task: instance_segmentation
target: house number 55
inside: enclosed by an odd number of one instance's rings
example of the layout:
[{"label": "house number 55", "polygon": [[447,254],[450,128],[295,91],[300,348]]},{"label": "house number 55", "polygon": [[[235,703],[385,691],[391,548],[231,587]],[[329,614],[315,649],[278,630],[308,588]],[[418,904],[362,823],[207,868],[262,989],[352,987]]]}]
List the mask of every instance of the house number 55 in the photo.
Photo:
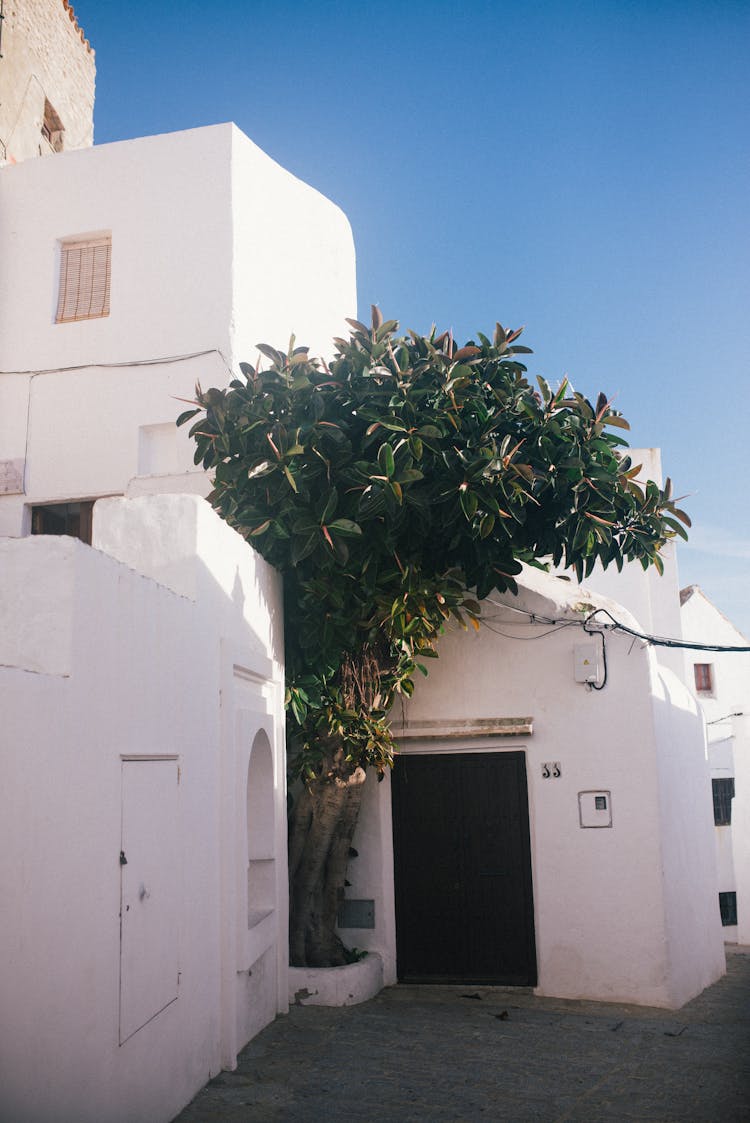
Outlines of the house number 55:
[{"label": "house number 55", "polygon": [[542,762],[542,774],[543,778],[559,778],[561,775],[561,768],[559,762]]}]

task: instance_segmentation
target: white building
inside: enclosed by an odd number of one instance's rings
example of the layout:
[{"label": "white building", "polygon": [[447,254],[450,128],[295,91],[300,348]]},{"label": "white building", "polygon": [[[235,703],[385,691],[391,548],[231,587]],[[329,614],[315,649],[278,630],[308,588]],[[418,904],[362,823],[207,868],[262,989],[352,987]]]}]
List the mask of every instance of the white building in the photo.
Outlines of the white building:
[{"label": "white building", "polygon": [[[686,651],[685,655],[688,679],[705,715],[707,726],[710,769],[713,799],[720,907],[725,939],[730,942],[750,943],[750,653]],[[697,585],[682,589],[680,596],[683,633],[686,640],[724,647],[747,647],[748,641],[713,604]]]},{"label": "white building", "polygon": [[[439,658],[395,721],[400,752],[391,782],[370,786],[354,846],[359,856],[350,863],[348,898],[340,917],[344,942],[381,952],[387,983],[400,978],[532,984],[543,995],[680,1006],[724,971],[705,733],[700,708],[684,684],[682,651],[655,647],[610,627],[614,620],[641,634],[680,637],[679,592],[674,552],[666,552],[664,576],[636,565],[594,572],[583,586],[527,569],[519,580],[520,596],[494,596],[482,606],[485,624],[477,634],[453,627],[439,645]],[[645,477],[662,482],[658,449],[633,451]],[[505,833],[489,823],[497,812]]]},{"label": "white building", "polygon": [[[100,500],[95,507],[94,549],[68,536],[0,538],[0,704],[3,716],[0,744],[3,777],[0,845],[4,953],[0,970],[0,1118],[16,1121],[168,1120],[222,1067],[232,1068],[243,1043],[286,1006],[286,875],[282,649],[280,591],[275,574],[195,495]],[[126,565],[130,551],[138,553],[137,569]]]},{"label": "white building", "polygon": [[[197,382],[224,385],[261,340],[286,348],[291,331],[321,351],[355,308],[353,240],[346,219],[335,206],[275,164],[232,125],[68,152],[74,108],[93,103],[93,59],[81,93],[75,52],[91,55],[63,0],[19,0],[6,24],[0,80],[28,65],[35,30],[58,43],[64,64],[43,75],[42,93],[65,123],[64,143],[38,160],[38,105],[13,133],[13,148],[0,172],[0,743],[0,876],[5,954],[0,967],[0,1117],[18,1122],[49,1120],[170,1120],[213,1073],[235,1066],[237,1051],[287,1004],[287,891],[282,612],[279,578],[200,498],[210,487],[176,418]],[[10,99],[0,85],[0,126]]]}]

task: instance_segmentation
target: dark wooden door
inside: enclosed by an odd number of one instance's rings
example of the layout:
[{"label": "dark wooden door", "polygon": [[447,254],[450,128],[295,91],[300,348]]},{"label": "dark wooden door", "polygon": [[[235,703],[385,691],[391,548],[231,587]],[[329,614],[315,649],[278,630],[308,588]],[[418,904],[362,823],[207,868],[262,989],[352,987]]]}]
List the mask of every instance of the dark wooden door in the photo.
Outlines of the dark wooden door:
[{"label": "dark wooden door", "polygon": [[525,756],[524,752],[397,756],[392,784],[398,977],[402,981],[535,985],[536,969]]}]

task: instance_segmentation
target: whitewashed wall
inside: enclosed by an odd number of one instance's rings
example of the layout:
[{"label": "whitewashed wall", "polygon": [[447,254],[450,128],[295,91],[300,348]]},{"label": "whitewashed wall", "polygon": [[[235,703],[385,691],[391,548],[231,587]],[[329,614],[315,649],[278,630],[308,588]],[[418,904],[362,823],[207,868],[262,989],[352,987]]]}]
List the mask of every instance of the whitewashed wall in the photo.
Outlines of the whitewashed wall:
[{"label": "whitewashed wall", "polygon": [[733,717],[734,743],[741,747],[735,761],[735,798],[733,802],[733,859],[738,898],[738,915],[737,940],[739,944],[750,945],[750,712],[745,710],[742,717]]},{"label": "whitewashed wall", "polygon": [[[578,627],[565,628],[528,643],[530,635],[550,630],[544,623],[531,628],[518,613],[497,605],[504,601],[548,619],[583,619],[574,605],[581,592],[545,575],[527,572],[518,598],[500,597],[483,608],[488,621],[519,640],[505,638],[485,627],[478,633],[449,629],[426,681],[420,681],[405,714],[410,725],[443,719],[447,724],[484,718],[534,716],[532,736],[402,743],[402,751],[524,750],[527,760],[539,994],[679,1007],[725,971],[711,841],[711,808],[702,727],[691,698],[675,679],[661,680],[652,653],[623,636],[607,635],[608,682],[600,692],[574,681],[574,647],[589,640]],[[350,897],[375,898],[376,929],[343,931],[346,942],[379,951],[384,956],[387,979],[395,979],[395,939],[389,783],[370,784],[355,846],[361,856],[349,864]],[[580,829],[577,792],[594,789],[612,791],[613,827],[604,831]],[[543,779],[542,761],[560,761],[560,779]],[[624,622],[634,623],[624,607],[596,598]],[[680,819],[689,808],[689,823]]]},{"label": "whitewashed wall", "polygon": [[[685,651],[685,678],[696,695],[707,724],[710,769],[712,778],[735,778],[735,788],[731,825],[715,826],[715,842],[720,892],[737,892],[738,925],[726,926],[723,930],[727,942],[750,943],[750,808],[748,804],[750,773],[750,653]],[[685,638],[693,641],[726,646],[747,646],[747,639],[712,603],[697,585],[683,591],[682,624]],[[695,691],[694,667],[696,663],[710,664],[713,687],[710,693]]]},{"label": "whitewashed wall", "polygon": [[18,1122],[57,1119],[166,1122],[222,1067],[233,1067],[239,1047],[286,1006],[287,918],[280,581],[267,565],[196,496],[106,501],[95,509],[96,550],[70,538],[0,539],[0,568],[4,574],[0,629],[0,688],[3,813],[0,817],[0,874],[4,903],[4,953],[0,968],[0,1117]]},{"label": "whitewashed wall", "polygon": [[[231,124],[142,139],[0,168],[0,570],[3,574],[0,638],[3,775],[0,874],[14,913],[8,934],[12,953],[1,966],[0,1118],[168,1121],[213,1072],[234,1066],[237,1050],[287,1003],[287,873],[280,589],[275,575],[203,502],[209,479],[193,466],[188,433],[173,424],[196,384],[225,386],[258,341],[285,345],[290,332],[322,351],[356,308],[353,244],[348,224],[338,208],[275,164]],[[154,841],[154,820],[180,767],[178,800],[163,810],[171,839],[153,868],[169,934],[176,924],[179,983],[172,982],[172,942],[149,958],[151,974],[129,990],[119,1022],[119,893],[139,864],[118,865],[122,829]],[[112,236],[111,311],[107,318],[55,325],[60,239],[104,232]],[[32,504],[94,499],[93,550],[69,539],[28,538]],[[175,985],[179,995],[139,1029],[143,1003]],[[134,968],[126,940],[124,978]],[[37,1057],[50,1057],[40,1077]]]},{"label": "whitewashed wall", "polygon": [[[286,347],[291,332],[315,351],[329,351],[332,336],[345,330],[344,318],[356,310],[354,251],[349,225],[339,208],[277,165],[231,124],[118,143],[0,170],[0,536],[28,533],[28,504],[146,491],[208,490],[201,473],[194,473],[187,429],[175,430],[174,422],[196,385],[227,385],[241,360],[255,361],[258,341]],[[111,313],[106,318],[61,324],[53,323],[57,299],[59,239],[105,231],[112,235]],[[17,488],[7,483],[14,473],[22,480]]]}]

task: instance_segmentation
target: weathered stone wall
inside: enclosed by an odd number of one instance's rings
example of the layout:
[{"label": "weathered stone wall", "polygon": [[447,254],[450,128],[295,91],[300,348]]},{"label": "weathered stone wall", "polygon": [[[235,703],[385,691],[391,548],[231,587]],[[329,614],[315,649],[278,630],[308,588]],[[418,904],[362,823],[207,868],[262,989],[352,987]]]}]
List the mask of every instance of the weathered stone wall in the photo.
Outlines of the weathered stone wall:
[{"label": "weathered stone wall", "polygon": [[[95,73],[94,53],[75,17],[73,7],[65,0],[10,0],[5,5],[0,54],[0,162],[15,162],[65,149],[89,148],[93,143],[93,116]],[[60,135],[54,127],[49,138],[43,134],[46,101],[52,108],[64,130]]]}]

